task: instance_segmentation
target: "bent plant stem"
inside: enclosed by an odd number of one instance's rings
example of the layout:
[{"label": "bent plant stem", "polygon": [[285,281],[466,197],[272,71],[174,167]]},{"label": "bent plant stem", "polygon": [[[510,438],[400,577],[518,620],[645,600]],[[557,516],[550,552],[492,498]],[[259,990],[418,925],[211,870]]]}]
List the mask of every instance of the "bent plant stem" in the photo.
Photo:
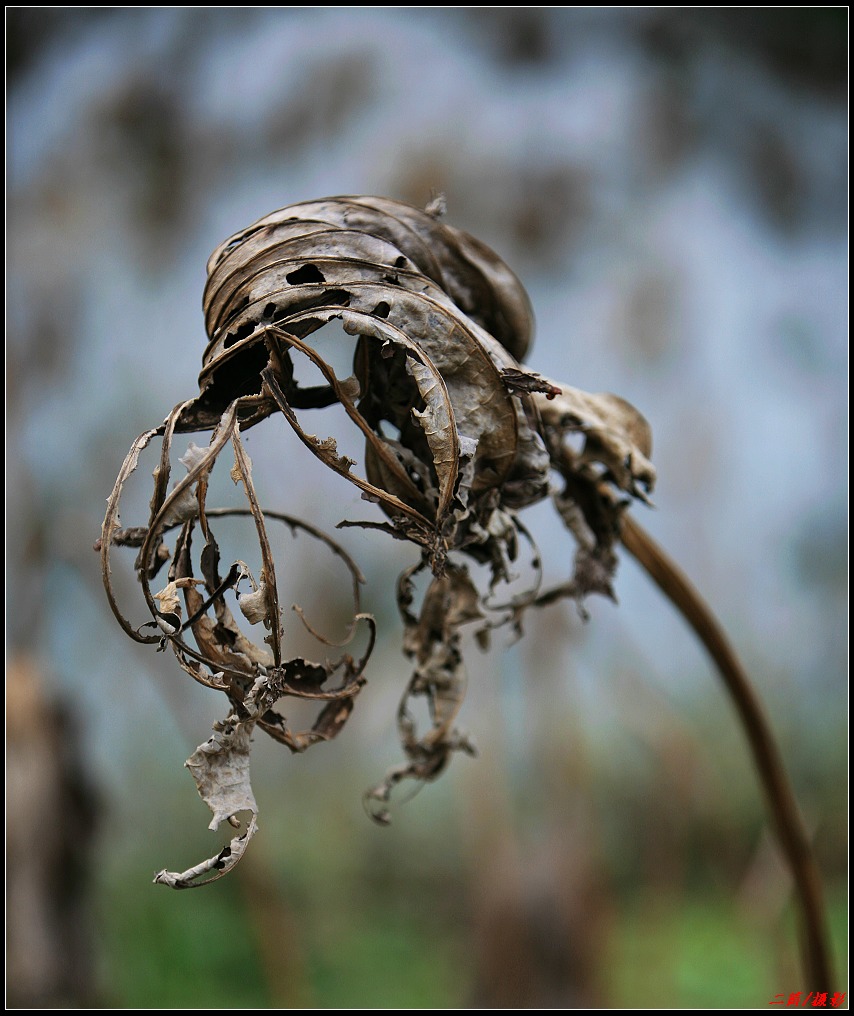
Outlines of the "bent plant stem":
[{"label": "bent plant stem", "polygon": [[791,870],[802,924],[803,964],[812,989],[829,992],[833,978],[818,866],[778,748],[759,700],[741,664],[709,607],[678,567],[643,528],[628,515],[623,515],[621,536],[623,544],[691,626],[713,659],[732,698],[745,731],[783,853]]}]

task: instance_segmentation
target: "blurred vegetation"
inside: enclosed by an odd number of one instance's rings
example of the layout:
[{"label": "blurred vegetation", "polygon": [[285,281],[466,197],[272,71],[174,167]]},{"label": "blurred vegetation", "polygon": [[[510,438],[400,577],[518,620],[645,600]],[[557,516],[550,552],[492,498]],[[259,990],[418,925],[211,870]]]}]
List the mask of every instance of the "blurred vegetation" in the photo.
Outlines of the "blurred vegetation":
[{"label": "blurred vegetation", "polygon": [[[150,885],[156,866],[190,864],[222,845],[181,766],[224,705],[177,671],[173,660],[126,645],[105,604],[91,548],[117,468],[133,437],[194,391],[204,338],[199,309],[206,254],[225,236],[275,207],[328,193],[383,192],[422,204],[432,188],[447,190],[452,221],[492,243],[529,285],[540,327],[532,367],[590,389],[622,391],[653,418],[660,487],[652,526],[720,612],[770,710],[825,876],[842,992],[847,990],[847,493],[846,162],[847,8],[657,9],[7,8],[8,167],[7,530],[7,643],[41,660],[45,693],[59,702],[99,807],[87,838],[48,808],[26,829],[10,799],[6,818],[24,844],[66,839],[55,856],[74,857],[84,940],[94,951],[53,1001],[132,1008],[411,1007],[764,1008],[775,994],[801,990],[786,880],[770,842],[754,774],[730,709],[685,631],[628,563],[617,578],[621,607],[596,602],[586,627],[568,607],[532,619],[522,644],[473,659],[464,716],[483,755],[459,761],[380,830],[364,816],[359,795],[399,758],[392,721],[405,670],[391,597],[369,592],[384,642],[345,737],[294,759],[258,746],[253,781],[261,810],[259,837],[235,873],[208,889],[175,893]],[[367,517],[278,448],[266,453],[249,437],[266,504],[302,516]],[[400,549],[366,541],[353,552],[373,591],[392,588]],[[294,586],[319,585],[315,607],[339,578],[303,554],[294,564]],[[546,563],[562,571],[568,548],[543,531]],[[43,991],[62,962],[25,948],[45,962]],[[28,710],[26,728],[44,727],[42,709]]]},{"label": "blurred vegetation", "polygon": [[[261,903],[246,889],[247,871],[208,893],[174,894],[155,892],[139,874],[144,862],[126,867],[101,888],[104,1001],[119,1008],[296,1007],[335,1008],[471,1008],[477,976],[465,884],[454,878],[416,878],[379,884],[375,868],[355,873],[351,883],[343,885],[336,867],[298,873],[313,882],[312,892],[293,884],[300,879],[280,873],[279,889],[264,888]],[[787,918],[774,928],[759,928],[748,910],[725,893],[705,885],[683,895],[645,891],[620,898],[599,960],[607,974],[599,1008],[763,1008],[776,993],[810,989],[798,979],[792,922]],[[833,884],[828,895],[837,970],[847,967],[847,893],[845,885]],[[272,944],[258,942],[264,920],[257,910],[280,907],[293,934]],[[513,976],[524,980],[527,971],[513,968]],[[292,978],[283,984],[284,969]]]}]

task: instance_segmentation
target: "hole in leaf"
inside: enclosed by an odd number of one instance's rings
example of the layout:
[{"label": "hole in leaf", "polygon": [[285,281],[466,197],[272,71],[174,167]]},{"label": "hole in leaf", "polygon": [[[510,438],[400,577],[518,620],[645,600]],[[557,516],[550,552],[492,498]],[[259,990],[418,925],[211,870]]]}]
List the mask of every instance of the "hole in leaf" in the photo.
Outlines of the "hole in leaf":
[{"label": "hole in leaf", "polygon": [[321,271],[314,265],[309,263],[294,271],[286,275],[287,282],[292,285],[298,285],[310,283],[321,283],[325,282],[325,277]]},{"label": "hole in leaf", "polygon": [[[260,372],[267,364],[269,355],[262,341],[250,344],[237,355],[226,360],[214,374],[211,387],[207,394],[211,405],[225,408],[237,395],[259,394],[262,386]],[[227,336],[224,345],[228,347],[241,339],[240,332],[244,329],[239,329],[237,334]],[[250,324],[250,332],[256,327]]]},{"label": "hole in leaf", "polygon": [[251,321],[243,324],[234,332],[229,333],[224,340],[223,347],[225,349],[229,348],[244,338],[252,334],[256,327],[256,323]]}]

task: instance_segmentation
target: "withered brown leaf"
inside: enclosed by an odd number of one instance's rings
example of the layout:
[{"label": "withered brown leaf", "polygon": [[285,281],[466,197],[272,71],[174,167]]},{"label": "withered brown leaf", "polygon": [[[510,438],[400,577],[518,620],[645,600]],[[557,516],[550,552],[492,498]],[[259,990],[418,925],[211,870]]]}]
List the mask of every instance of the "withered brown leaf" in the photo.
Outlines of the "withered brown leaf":
[{"label": "withered brown leaf", "polygon": [[[138,437],[125,460],[108,504],[98,545],[107,597],[120,625],[134,640],[172,649],[181,667],[196,681],[226,694],[229,713],[187,762],[200,795],[213,811],[212,828],[248,813],[248,829],[211,858],[181,873],[161,872],[154,880],[178,889],[208,883],[233,868],[258,827],[249,771],[251,736],[256,727],[295,752],[337,735],[352,711],[375,640],[375,620],[359,610],[359,571],[340,545],[306,523],[260,507],[241,433],[279,414],[313,455],[379,507],[386,518],[344,522],[414,543],[420,558],[399,580],[398,603],[404,622],[404,651],[415,666],[398,710],[398,729],[406,760],[367,795],[375,819],[388,822],[391,791],[402,779],[433,780],[456,751],[475,751],[456,725],[464,697],[463,628],[477,624],[479,639],[506,622],[518,635],[525,610],[560,597],[611,592],[621,514],[629,497],[645,500],[654,483],[648,424],[618,396],[588,394],[522,368],[534,332],[531,305],[520,281],[498,255],[469,235],[440,221],[441,200],[422,210],[385,197],[342,196],[301,203],[275,211],[224,241],[210,256],[203,304],[209,342],[203,356],[198,396],[175,407],[161,426]],[[368,644],[359,660],[345,652],[325,664],[287,656],[270,527],[276,521],[319,540],[343,562],[353,582],[353,618],[342,641],[325,637],[296,609],[306,628],[327,646],[345,646],[359,628],[367,631]],[[550,495],[577,545],[574,573],[563,586],[541,593],[539,553],[518,514]],[[119,520],[120,498],[141,454],[158,437],[161,444],[147,524],[123,528]],[[137,547],[136,569],[150,621],[136,628],[120,610],[111,580],[112,547]],[[223,578],[216,532],[222,518],[239,515],[252,521],[260,571],[254,576],[243,560],[233,561]],[[337,436],[311,432],[308,414],[338,404],[366,442],[362,464],[339,453]],[[234,449],[233,481],[243,490],[245,508],[209,507],[210,474],[227,444]],[[318,701],[321,709],[309,730],[291,732],[276,703],[290,696]],[[513,579],[513,563],[523,545],[530,544],[534,577],[528,589],[502,598],[496,590]],[[341,378],[320,352],[319,333],[338,322],[337,341],[352,366]],[[192,444],[180,461],[187,472],[172,484],[174,435],[202,431],[212,434],[206,447]],[[420,733],[409,706],[416,696],[426,699],[431,725]],[[305,359],[324,383],[300,385],[297,367]],[[166,582],[153,594],[150,582],[168,561]],[[491,571],[484,590],[471,568],[483,565]],[[428,578],[418,609],[415,579]],[[237,624],[236,615],[250,624],[252,638]]]}]

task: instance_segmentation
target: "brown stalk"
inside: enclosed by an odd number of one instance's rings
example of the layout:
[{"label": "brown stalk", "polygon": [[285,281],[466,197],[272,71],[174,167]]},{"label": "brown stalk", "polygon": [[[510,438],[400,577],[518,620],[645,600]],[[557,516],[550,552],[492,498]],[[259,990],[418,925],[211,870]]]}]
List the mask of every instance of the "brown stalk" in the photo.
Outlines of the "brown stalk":
[{"label": "brown stalk", "polygon": [[678,566],[640,525],[627,514],[623,516],[621,536],[624,545],[690,625],[711,656],[733,701],[747,737],[782,851],[793,877],[797,906],[800,912],[802,961],[811,989],[830,992],[833,978],[820,875],[813,850],[777,745],[759,699],[745,671],[711,610]]}]

